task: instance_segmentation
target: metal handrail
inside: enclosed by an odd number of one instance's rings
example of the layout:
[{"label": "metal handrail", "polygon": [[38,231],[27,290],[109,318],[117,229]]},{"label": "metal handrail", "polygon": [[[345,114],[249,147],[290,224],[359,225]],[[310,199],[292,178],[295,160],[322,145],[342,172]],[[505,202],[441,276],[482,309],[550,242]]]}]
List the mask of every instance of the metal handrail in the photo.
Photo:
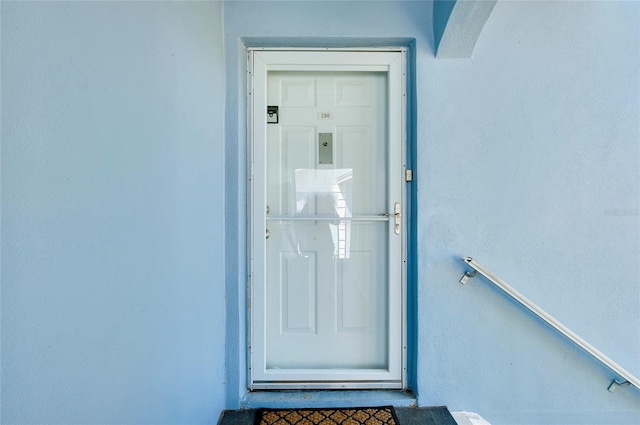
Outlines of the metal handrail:
[{"label": "metal handrail", "polygon": [[570,340],[610,369],[624,379],[624,381],[613,380],[607,389],[612,393],[618,386],[627,386],[632,385],[640,389],[640,380],[601,352],[582,338],[568,328],[552,316],[525,297],[497,276],[476,261],[470,257],[461,259],[474,270],[466,272],[460,280],[460,283],[465,284],[468,279],[480,274],[507,294],[547,323]]}]

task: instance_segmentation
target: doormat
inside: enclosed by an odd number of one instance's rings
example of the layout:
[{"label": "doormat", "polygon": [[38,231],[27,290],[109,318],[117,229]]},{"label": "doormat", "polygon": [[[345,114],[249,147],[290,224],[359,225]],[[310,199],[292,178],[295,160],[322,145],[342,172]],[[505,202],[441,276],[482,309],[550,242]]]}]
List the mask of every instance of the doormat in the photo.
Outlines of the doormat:
[{"label": "doormat", "polygon": [[390,406],[381,407],[320,409],[259,409],[256,413],[255,425],[399,425],[399,423],[394,408]]}]

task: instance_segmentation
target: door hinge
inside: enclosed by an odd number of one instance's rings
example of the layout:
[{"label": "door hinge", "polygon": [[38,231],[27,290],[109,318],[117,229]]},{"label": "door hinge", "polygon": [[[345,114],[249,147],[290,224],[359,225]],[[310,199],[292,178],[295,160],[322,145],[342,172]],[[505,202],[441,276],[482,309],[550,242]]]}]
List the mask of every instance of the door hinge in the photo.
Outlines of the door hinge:
[{"label": "door hinge", "polygon": [[411,169],[406,169],[405,172],[405,181],[408,182],[412,182],[413,180],[413,170]]}]

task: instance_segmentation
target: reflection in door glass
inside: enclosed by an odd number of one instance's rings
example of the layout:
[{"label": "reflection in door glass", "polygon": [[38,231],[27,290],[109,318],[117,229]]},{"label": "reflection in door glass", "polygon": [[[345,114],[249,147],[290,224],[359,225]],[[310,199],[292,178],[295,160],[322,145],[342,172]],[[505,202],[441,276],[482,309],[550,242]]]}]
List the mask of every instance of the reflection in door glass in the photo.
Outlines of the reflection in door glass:
[{"label": "reflection in door glass", "polygon": [[333,244],[333,258],[349,258],[349,243],[351,223],[343,219],[351,216],[352,190],[352,183],[353,169],[295,169],[296,214],[308,215],[314,213],[310,210],[309,205],[315,205],[319,215],[334,216],[338,219],[334,223],[329,223]]}]

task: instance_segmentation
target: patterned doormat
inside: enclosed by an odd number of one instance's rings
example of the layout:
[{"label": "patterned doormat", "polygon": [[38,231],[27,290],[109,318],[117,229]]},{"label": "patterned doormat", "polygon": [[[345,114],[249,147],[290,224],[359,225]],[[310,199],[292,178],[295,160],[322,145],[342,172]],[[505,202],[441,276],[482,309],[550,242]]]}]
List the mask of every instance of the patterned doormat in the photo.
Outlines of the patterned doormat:
[{"label": "patterned doormat", "polygon": [[385,407],[349,408],[323,409],[259,409],[256,413],[255,425],[400,425],[394,410],[390,405]]}]

